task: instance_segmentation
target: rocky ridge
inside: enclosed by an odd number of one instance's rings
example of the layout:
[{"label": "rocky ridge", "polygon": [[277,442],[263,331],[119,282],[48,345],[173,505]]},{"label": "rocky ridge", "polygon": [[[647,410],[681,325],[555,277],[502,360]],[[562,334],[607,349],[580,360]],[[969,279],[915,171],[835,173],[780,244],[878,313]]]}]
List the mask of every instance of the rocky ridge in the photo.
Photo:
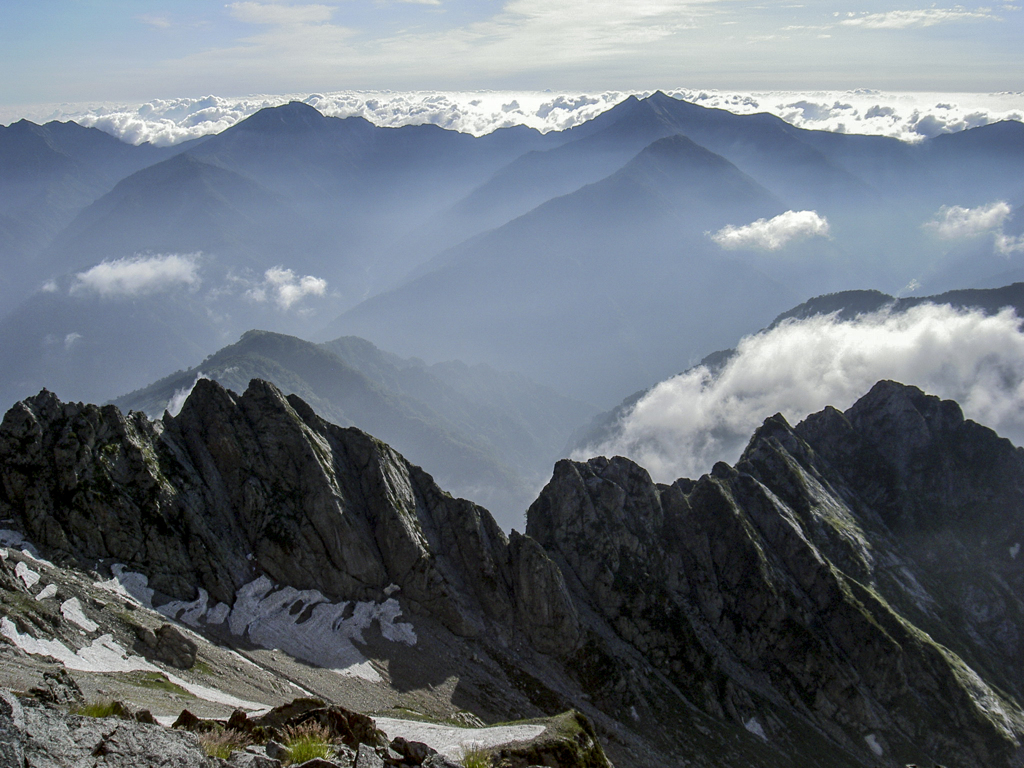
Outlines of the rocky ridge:
[{"label": "rocky ridge", "polygon": [[[895,765],[1014,766],[1024,762],[1019,633],[1024,623],[1024,559],[1017,559],[1024,532],[1024,451],[963,417],[957,405],[884,381],[844,414],[829,408],[793,427],[777,414],[758,430],[735,468],[720,464],[707,477],[656,485],[642,468],[623,458],[562,461],[528,513],[527,533],[506,535],[480,506],[448,496],[423,472],[368,434],[329,425],[300,400],[256,379],[242,396],[200,380],[179,415],[155,421],[114,408],[65,404],[46,391],[13,407],[0,426],[0,512],[59,565],[76,569],[115,562],[144,575],[173,618],[229,643],[258,642],[260,621],[235,619],[274,598],[309,631],[336,600],[399,605],[411,630],[381,621],[381,633],[413,631],[421,654],[447,648],[459,683],[453,695],[487,720],[505,720],[577,708],[593,719],[596,736],[620,765],[790,765],[808,760],[827,766]],[[403,687],[395,642],[368,642],[392,689]]]}]

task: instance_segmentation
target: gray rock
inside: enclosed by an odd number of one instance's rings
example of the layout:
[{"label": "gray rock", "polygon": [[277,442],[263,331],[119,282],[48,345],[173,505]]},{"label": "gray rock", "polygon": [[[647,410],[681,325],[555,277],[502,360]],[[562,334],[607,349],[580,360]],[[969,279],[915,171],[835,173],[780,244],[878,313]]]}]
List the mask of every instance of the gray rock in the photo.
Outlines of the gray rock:
[{"label": "gray rock", "polygon": [[365,744],[360,744],[358,748],[354,764],[354,768],[383,768],[384,762],[374,749]]},{"label": "gray rock", "polygon": [[85,702],[85,698],[77,683],[65,669],[59,669],[55,671],[47,671],[43,673],[43,686],[30,689],[30,693],[41,702],[66,706]]},{"label": "gray rock", "polygon": [[[183,670],[190,669],[194,666],[198,649],[197,644],[172,625],[164,624],[154,633],[148,630],[143,631],[148,635],[143,640],[149,651],[148,655],[173,667]],[[150,646],[148,634],[152,634],[156,642]]]},{"label": "gray rock", "polygon": [[437,754],[436,750],[421,742],[407,740],[402,737],[396,737],[390,744],[391,748],[400,755],[410,764],[415,766],[422,765],[426,759],[432,755]]},{"label": "gray rock", "polygon": [[215,764],[207,758],[194,735],[128,720],[91,718],[68,715],[59,710],[38,706],[23,705],[7,691],[0,691],[0,766],[21,768],[26,765],[43,767],[54,766],[92,766],[102,760],[102,765],[120,768],[206,768]]},{"label": "gray rock", "polygon": [[236,750],[231,752],[230,756],[226,762],[232,768],[281,768],[282,764],[281,760],[273,759],[264,754],[259,754],[247,751],[238,751]]},{"label": "gray rock", "polygon": [[279,760],[284,763],[289,762],[291,758],[291,750],[287,747],[274,740],[271,740],[266,743],[265,748],[266,754],[271,758]]}]

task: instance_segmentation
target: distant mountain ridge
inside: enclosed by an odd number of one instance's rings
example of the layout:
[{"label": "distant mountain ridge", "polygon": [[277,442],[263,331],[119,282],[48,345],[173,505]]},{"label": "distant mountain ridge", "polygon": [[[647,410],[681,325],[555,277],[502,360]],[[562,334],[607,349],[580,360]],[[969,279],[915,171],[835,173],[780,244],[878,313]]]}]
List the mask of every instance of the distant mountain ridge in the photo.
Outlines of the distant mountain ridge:
[{"label": "distant mountain ridge", "polygon": [[348,337],[318,345],[285,335],[251,330],[237,342],[208,357],[200,364],[112,401],[123,410],[143,411],[158,419],[177,397],[178,405],[200,377],[214,379],[227,388],[244,389],[250,379],[262,378],[303,399],[334,424],[357,426],[386,440],[453,492],[487,504],[505,528],[522,525],[523,515],[552,462],[558,458],[573,428],[592,413],[591,409],[517,375],[504,374],[484,366],[469,367],[456,361],[431,366],[384,352],[363,339]]},{"label": "distant mountain ridge", "polygon": [[[320,340],[355,334],[403,355],[435,360],[458,359],[521,372],[568,395],[605,408],[626,393],[670,372],[665,363],[672,351],[694,361],[754,330],[807,296],[856,287],[893,291],[916,280],[932,292],[1019,280],[999,250],[1022,225],[1024,150],[1020,125],[990,126],[909,146],[894,140],[800,130],[768,115],[741,116],[655,95],[628,99],[585,125],[546,135],[518,126],[477,138],[429,125],[387,129],[358,118],[328,118],[301,102],[263,110],[216,135],[165,150],[122,144],[92,128],[19,123],[0,134],[0,168],[36,167],[39,173],[7,173],[0,185],[0,255],[10,267],[0,278],[8,291],[0,324],[0,350],[20,350],[0,381],[0,397],[12,401],[48,385],[68,397],[102,400],[150,382],[161,357],[181,359],[170,338],[187,337],[189,347],[208,355],[253,326]],[[708,237],[723,226],[743,227],[803,208],[829,226],[768,248],[754,238],[729,251]],[[981,206],[1004,200],[1013,208],[999,229],[947,241],[923,224],[941,215],[942,206]],[[761,204],[737,188],[724,205],[705,205],[724,178],[724,166],[677,163],[685,143],[678,136],[721,158],[760,190]],[[145,291],[129,280],[102,298],[79,290],[77,275],[101,264],[146,277]],[[189,281],[161,279],[161,259],[186,254],[196,262]],[[84,371],[68,338],[89,346],[91,365]],[[163,341],[147,344],[125,338],[137,328]],[[118,381],[93,371],[118,371]]]}]

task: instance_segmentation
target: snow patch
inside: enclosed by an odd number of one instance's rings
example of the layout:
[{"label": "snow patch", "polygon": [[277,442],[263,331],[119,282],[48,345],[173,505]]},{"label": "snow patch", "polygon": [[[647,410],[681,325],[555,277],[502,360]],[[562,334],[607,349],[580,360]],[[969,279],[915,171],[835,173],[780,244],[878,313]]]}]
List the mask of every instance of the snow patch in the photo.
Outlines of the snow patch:
[{"label": "snow patch", "polygon": [[39,582],[40,578],[39,574],[30,568],[23,562],[18,562],[15,568],[16,575],[24,582],[27,589],[31,589],[35,584]]},{"label": "snow patch", "polygon": [[51,562],[41,557],[36,547],[23,537],[21,533],[17,531],[9,529],[0,529],[0,545],[19,550],[24,556],[28,557],[38,563],[52,567],[54,566]]},{"label": "snow patch", "polygon": [[379,682],[384,680],[353,643],[365,643],[362,633],[376,621],[384,639],[414,646],[418,639],[411,624],[397,621],[402,612],[397,600],[391,597],[382,603],[360,602],[331,603],[320,591],[280,587],[264,575],[238,589],[233,607],[219,602],[210,607],[208,593],[202,588],[194,601],[170,601],[154,608],[152,602],[154,590],[149,587],[146,575],[129,571],[121,563],[111,566],[113,578],[95,585],[192,627],[228,623],[228,629],[233,635],[246,637],[252,642],[264,648],[281,650],[297,658],[343,675]]},{"label": "snow patch", "polygon": [[749,732],[767,742],[767,736],[762,725],[759,722],[756,717],[751,717],[745,724],[745,728]]},{"label": "snow patch", "polygon": [[57,586],[51,583],[45,586],[35,598],[36,601],[40,601],[51,598],[56,596],[57,590]]},{"label": "snow patch", "polygon": [[[355,642],[364,643],[363,632],[377,620],[383,636],[390,641],[413,645],[418,640],[411,624],[395,621],[402,614],[398,601],[392,598],[382,603],[356,602],[331,603],[317,590],[297,590],[292,587],[278,587],[264,575],[237,590],[235,603],[226,618],[232,634],[242,636],[265,648],[277,648],[303,660],[346,676],[354,676],[377,682],[383,681],[381,676],[355,646]],[[223,611],[219,610],[214,617],[221,624]]]},{"label": "snow patch", "polygon": [[1009,553],[1012,559],[1016,558],[1022,545],[1018,542],[1013,545],[1013,546],[1009,548]]},{"label": "snow patch", "polygon": [[74,652],[61,641],[37,639],[28,634],[22,634],[8,617],[3,617],[0,621],[0,634],[2,634],[27,653],[51,657],[63,664],[68,669],[79,671],[101,673],[143,671],[155,672],[163,675],[172,683],[181,687],[195,696],[212,702],[249,710],[264,710],[267,705],[237,698],[214,689],[192,683],[163,670],[139,656],[132,655],[117,643],[110,634],[104,634],[89,645]]},{"label": "snow patch", "polygon": [[227,618],[231,610],[230,606],[224,603],[218,602],[206,613],[205,622],[208,624],[222,624]]},{"label": "snow patch", "polygon": [[873,753],[877,756],[882,756],[884,751],[875,734],[868,734],[863,738]]},{"label": "snow patch", "polygon": [[78,598],[71,598],[61,604],[60,610],[65,619],[77,625],[87,632],[92,632],[96,630],[99,625],[85,616]]},{"label": "snow patch", "polygon": [[148,577],[140,573],[130,571],[122,564],[111,565],[112,578],[106,581],[95,582],[94,586],[106,590],[140,606],[152,609],[152,601],[154,590],[148,587]]},{"label": "snow patch", "polygon": [[544,725],[530,724],[500,726],[485,728],[462,728],[437,724],[388,718],[375,718],[377,727],[385,732],[390,740],[400,736],[409,741],[417,741],[425,743],[449,759],[460,760],[465,749],[475,747],[486,749],[511,742],[532,740],[545,731]]},{"label": "snow patch", "polygon": [[208,594],[204,589],[198,588],[198,598],[191,602],[173,601],[166,603],[156,608],[157,611],[164,615],[194,627],[199,626],[199,621],[208,611]]}]

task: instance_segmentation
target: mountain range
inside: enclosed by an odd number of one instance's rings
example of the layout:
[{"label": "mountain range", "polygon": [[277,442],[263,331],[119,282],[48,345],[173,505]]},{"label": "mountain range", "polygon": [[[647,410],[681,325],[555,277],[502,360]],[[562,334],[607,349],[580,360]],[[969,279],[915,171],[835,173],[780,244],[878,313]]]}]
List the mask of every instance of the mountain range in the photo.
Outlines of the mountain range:
[{"label": "mountain range", "polygon": [[[1024,722],[1020,668],[1024,451],[963,416],[957,404],[884,380],[844,413],[828,408],[791,427],[779,414],[765,420],[734,467],[721,463],[701,478],[656,485],[643,468],[624,458],[561,461],[529,511],[525,533],[504,534],[484,508],[449,495],[387,445],[361,431],[329,424],[301,399],[255,379],[241,395],[201,378],[177,414],[154,420],[109,406],[67,404],[45,391],[14,406],[0,424],[0,510],[9,521],[0,567],[6,666],[60,711],[57,689],[143,690],[127,670],[148,669],[146,703],[160,717],[177,712],[183,697],[204,717],[223,717],[218,728],[242,728],[255,709],[285,702],[294,689],[341,692],[386,712],[397,700],[447,715],[470,713],[485,723],[551,717],[570,708],[584,718],[560,737],[576,745],[532,764],[579,766],[604,764],[593,739],[616,765],[785,766],[1014,766],[1020,759]],[[143,643],[155,609],[173,631],[194,636],[192,660],[234,651],[252,667],[202,665],[155,653],[157,639]],[[161,679],[173,697],[153,691]]]},{"label": "mountain range", "polygon": [[[137,389],[257,328],[322,341],[355,334],[404,357],[484,363],[523,374],[566,395],[606,409],[627,393],[673,372],[665,352],[694,361],[761,327],[808,296],[855,287],[893,292],[915,280],[930,292],[1007,284],[1021,276],[1012,258],[1022,226],[1024,131],[1016,121],[990,125],[909,145],[896,140],[801,130],[769,115],[740,116],[655,94],[645,99],[630,98],[584,125],[544,134],[518,126],[475,137],[427,125],[381,129],[359,118],[328,118],[300,102],[263,110],[219,134],[168,148],[126,145],[94,129],[59,123],[18,123],[0,130],[0,253],[4,260],[0,352],[11,362],[0,381],[0,396],[10,403],[48,385],[66,397],[101,401]],[[754,239],[729,251],[709,236],[724,227],[743,228],[790,211],[812,211],[825,226],[768,248]],[[999,203],[1007,212],[980,229],[940,227],[951,210],[975,211]]]}]

